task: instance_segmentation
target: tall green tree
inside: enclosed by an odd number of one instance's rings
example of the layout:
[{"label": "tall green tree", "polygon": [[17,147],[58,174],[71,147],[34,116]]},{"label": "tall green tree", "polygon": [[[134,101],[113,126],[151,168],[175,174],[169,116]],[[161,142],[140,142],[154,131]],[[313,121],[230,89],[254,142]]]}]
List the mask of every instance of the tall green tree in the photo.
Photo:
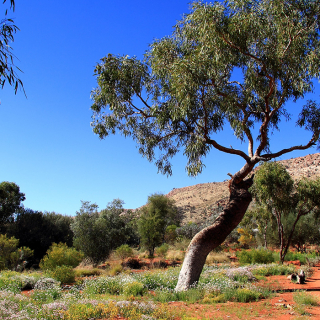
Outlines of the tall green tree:
[{"label": "tall green tree", "polygon": [[179,214],[178,209],[175,205],[173,200],[169,198],[162,194],[155,193],[148,197],[148,201],[146,205],[140,209],[138,221],[137,222],[140,239],[141,244],[149,251],[149,255],[153,257],[154,253],[155,247],[159,245],[164,242],[165,233],[168,226],[179,226],[181,221],[181,217]]},{"label": "tall green tree", "polygon": [[[275,162],[270,162],[262,165],[255,176],[254,183],[250,190],[253,194],[257,202],[266,206],[275,218],[277,222],[278,234],[280,246],[280,262],[283,263],[286,254],[292,241],[296,227],[301,217],[311,214],[318,216],[320,215],[320,178],[313,180],[304,178],[295,183],[283,165]],[[288,213],[294,213],[293,221],[286,235],[282,217],[290,215]]]},{"label": "tall green tree", "polygon": [[92,204],[88,201],[82,201],[82,205],[80,209],[76,214],[74,221],[71,226],[74,234],[74,246],[79,249],[96,265],[108,258],[109,255],[112,250],[127,242],[130,236],[130,228],[126,223],[125,219],[120,216],[123,211],[123,200],[115,199],[103,210],[99,213],[97,204]]},{"label": "tall green tree", "polygon": [[[15,56],[12,50],[11,43],[14,42],[14,36],[19,29],[14,23],[13,19],[7,17],[8,13],[8,9],[5,10],[5,16],[0,22],[0,86],[3,88],[6,82],[13,86],[16,94],[19,87],[23,89],[23,84],[16,71],[22,71],[14,65],[14,60]],[[10,0],[10,9],[15,10],[15,0]],[[4,3],[7,1],[5,0],[2,2]]]},{"label": "tall green tree", "polygon": [[[93,130],[101,139],[118,132],[134,139],[139,147],[139,152],[150,161],[155,161],[159,171],[165,174],[172,174],[170,159],[182,150],[188,159],[187,172],[192,176],[201,173],[206,155],[214,149],[240,157],[243,166],[235,173],[231,174],[229,203],[213,224],[199,232],[190,243],[183,263],[176,290],[185,290],[198,281],[208,253],[223,242],[242,219],[253,197],[248,190],[252,183],[250,173],[258,162],[273,159],[295,150],[305,150],[319,143],[320,123],[320,109],[317,101],[300,101],[308,93],[313,91],[313,81],[320,76],[320,58],[319,30],[320,0],[307,1],[303,0],[276,1],[272,0],[233,0],[223,3],[219,2],[209,3],[196,2],[192,4],[191,12],[178,22],[172,35],[153,42],[143,61],[133,57],[108,54],[95,68],[98,86],[92,93]],[[284,149],[272,152],[270,148],[270,135],[279,129],[282,120],[290,120],[290,107],[300,111],[296,125],[309,131],[311,136],[301,146],[290,140]],[[218,135],[220,131],[230,126],[238,139],[248,144],[247,152],[233,148]]]},{"label": "tall green tree", "polygon": [[13,220],[15,214],[21,206],[21,202],[25,200],[25,194],[20,191],[20,187],[13,182],[9,182],[5,181],[0,183],[0,227],[2,228],[4,224]]},{"label": "tall green tree", "polygon": [[147,203],[144,207],[142,207],[139,213],[140,215],[137,222],[140,239],[141,244],[148,249],[150,256],[154,256],[154,248],[164,242],[166,230],[168,226],[179,226],[181,221],[181,217],[175,204],[174,200],[170,199],[162,194],[156,193],[149,196]]}]

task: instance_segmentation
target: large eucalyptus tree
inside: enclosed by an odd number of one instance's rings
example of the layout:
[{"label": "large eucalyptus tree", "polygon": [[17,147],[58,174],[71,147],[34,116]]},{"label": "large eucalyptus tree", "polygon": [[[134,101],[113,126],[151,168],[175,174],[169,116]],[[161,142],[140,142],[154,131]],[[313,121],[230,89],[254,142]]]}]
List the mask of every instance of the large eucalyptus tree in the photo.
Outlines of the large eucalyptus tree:
[{"label": "large eucalyptus tree", "polygon": [[[178,22],[172,35],[153,42],[143,61],[133,57],[108,55],[96,67],[98,86],[92,93],[93,130],[101,138],[119,132],[126,136],[131,136],[138,144],[140,153],[149,160],[155,162],[160,172],[171,175],[170,158],[182,149],[188,159],[187,170],[189,175],[194,176],[201,172],[203,167],[202,159],[214,148],[226,153],[235,155],[245,160],[241,169],[231,176],[229,201],[225,209],[211,225],[198,233],[190,243],[180,274],[176,290],[185,290],[198,280],[208,253],[224,241],[227,236],[241,221],[252,198],[248,190],[252,183],[251,171],[258,162],[272,159],[295,150],[305,150],[319,143],[320,121],[320,108],[316,101],[309,101],[303,105],[300,101],[307,93],[312,92],[314,79],[319,78],[320,57],[319,28],[320,0],[233,0],[223,4],[219,2],[208,4],[197,2],[192,5],[191,12]],[[279,128],[281,120],[290,118],[290,110],[292,106],[300,109],[297,125],[310,131],[310,139],[302,145],[295,144],[294,140],[288,141],[287,148],[272,153],[269,148],[270,134]],[[248,153],[229,147],[229,143],[219,140],[219,131],[229,124],[238,139],[248,143]],[[253,130],[255,124],[259,126],[258,133]]]}]

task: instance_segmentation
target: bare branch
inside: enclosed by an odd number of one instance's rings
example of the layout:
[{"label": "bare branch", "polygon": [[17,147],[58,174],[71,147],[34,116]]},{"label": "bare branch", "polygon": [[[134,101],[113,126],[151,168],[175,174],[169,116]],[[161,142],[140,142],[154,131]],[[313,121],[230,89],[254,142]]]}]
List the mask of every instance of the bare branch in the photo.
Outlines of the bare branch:
[{"label": "bare branch", "polygon": [[284,149],[276,153],[271,154],[267,154],[260,156],[260,159],[263,161],[268,161],[268,160],[276,158],[284,154],[297,150],[305,150],[309,148],[314,145],[315,145],[315,137],[312,137],[312,138],[306,145],[294,146],[290,148]]}]

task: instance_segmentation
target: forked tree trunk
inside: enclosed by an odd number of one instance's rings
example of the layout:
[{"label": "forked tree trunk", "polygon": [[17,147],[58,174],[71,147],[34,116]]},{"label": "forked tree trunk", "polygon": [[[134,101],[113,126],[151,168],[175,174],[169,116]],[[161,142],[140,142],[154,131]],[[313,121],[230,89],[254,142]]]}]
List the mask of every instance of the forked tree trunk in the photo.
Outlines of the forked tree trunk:
[{"label": "forked tree trunk", "polygon": [[226,238],[238,225],[241,221],[252,199],[252,197],[248,190],[252,183],[252,178],[235,184],[232,179],[229,187],[230,191],[230,196],[229,201],[225,209],[217,218],[211,226],[205,228],[195,235],[188,247],[180,273],[177,285],[175,289],[177,291],[183,291],[188,289],[199,280],[206,258],[210,251],[211,251],[223,242]]}]

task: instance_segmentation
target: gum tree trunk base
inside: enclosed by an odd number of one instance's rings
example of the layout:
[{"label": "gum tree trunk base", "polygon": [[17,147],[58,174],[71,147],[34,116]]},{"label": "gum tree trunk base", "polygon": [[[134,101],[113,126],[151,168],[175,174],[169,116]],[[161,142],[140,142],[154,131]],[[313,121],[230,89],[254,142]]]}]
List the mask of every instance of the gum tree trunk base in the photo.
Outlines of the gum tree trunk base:
[{"label": "gum tree trunk base", "polygon": [[252,183],[252,176],[251,178],[236,184],[232,180],[229,187],[230,191],[230,196],[229,201],[225,209],[217,218],[211,226],[205,228],[195,235],[190,244],[186,252],[185,258],[180,272],[178,282],[175,291],[183,291],[188,289],[193,285],[195,285],[198,281],[208,254],[211,251],[222,243],[231,232],[231,231],[235,229],[241,221],[252,199],[252,197],[248,190]]}]

